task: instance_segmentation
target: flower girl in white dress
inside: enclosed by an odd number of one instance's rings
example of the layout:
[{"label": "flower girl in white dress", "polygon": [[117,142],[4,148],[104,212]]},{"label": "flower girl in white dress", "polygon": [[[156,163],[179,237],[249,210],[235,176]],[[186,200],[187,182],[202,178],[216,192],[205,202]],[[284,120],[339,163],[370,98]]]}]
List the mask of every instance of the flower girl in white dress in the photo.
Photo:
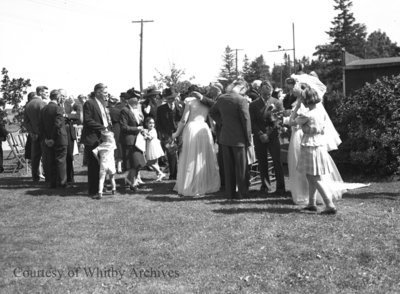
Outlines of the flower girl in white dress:
[{"label": "flower girl in white dress", "polygon": [[156,181],[160,181],[167,176],[161,171],[161,170],[158,164],[158,159],[164,155],[161,145],[160,141],[157,136],[157,132],[155,128],[155,120],[151,117],[147,117],[144,123],[145,127],[143,131],[144,138],[146,139],[146,150],[145,154],[147,162],[147,166],[151,168],[156,171],[157,177]]}]

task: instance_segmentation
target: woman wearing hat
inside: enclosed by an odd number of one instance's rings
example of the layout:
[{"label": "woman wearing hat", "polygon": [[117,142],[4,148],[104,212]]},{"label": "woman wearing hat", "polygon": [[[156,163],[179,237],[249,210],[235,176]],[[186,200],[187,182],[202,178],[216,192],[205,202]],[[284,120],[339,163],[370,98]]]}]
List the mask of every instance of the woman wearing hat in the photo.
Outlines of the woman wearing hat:
[{"label": "woman wearing hat", "polygon": [[142,104],[142,112],[145,120],[148,117],[152,117],[155,121],[157,114],[157,108],[158,106],[157,101],[157,97],[160,96],[160,92],[153,88],[149,88],[144,95],[145,100]]},{"label": "woman wearing hat", "polygon": [[122,109],[120,115],[120,121],[121,133],[120,137],[123,149],[124,163],[127,172],[126,181],[130,186],[130,190],[137,191],[137,177],[140,168],[146,165],[145,159],[142,151],[135,146],[137,136],[143,129],[143,116],[138,108],[139,106],[138,95],[133,92],[129,92],[127,98],[127,106]]}]

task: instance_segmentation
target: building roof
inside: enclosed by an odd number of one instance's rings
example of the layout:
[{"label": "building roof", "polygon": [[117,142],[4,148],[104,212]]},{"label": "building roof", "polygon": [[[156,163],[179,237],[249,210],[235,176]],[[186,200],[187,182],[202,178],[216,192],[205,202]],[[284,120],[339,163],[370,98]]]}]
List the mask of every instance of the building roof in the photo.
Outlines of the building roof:
[{"label": "building roof", "polygon": [[385,58],[365,59],[359,59],[350,61],[352,62],[346,63],[346,69],[353,69],[368,68],[381,67],[400,66],[400,57],[387,57]]}]

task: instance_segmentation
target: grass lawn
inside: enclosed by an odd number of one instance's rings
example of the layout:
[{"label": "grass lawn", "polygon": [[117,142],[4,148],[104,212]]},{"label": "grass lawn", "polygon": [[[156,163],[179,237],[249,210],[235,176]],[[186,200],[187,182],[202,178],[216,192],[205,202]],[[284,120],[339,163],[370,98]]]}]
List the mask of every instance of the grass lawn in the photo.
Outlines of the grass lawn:
[{"label": "grass lawn", "polygon": [[323,216],[302,212],[286,198],[264,198],[256,191],[259,186],[253,186],[252,198],[231,203],[225,200],[220,193],[196,199],[179,198],[172,192],[173,182],[156,183],[154,173],[144,172],[142,176],[146,182],[144,189],[136,194],[122,190],[116,196],[106,195],[100,202],[86,197],[85,172],[79,167],[76,188],[55,191],[32,185],[29,176],[0,175],[0,293],[400,293],[400,182],[373,182],[370,187],[354,190],[344,195],[343,200],[337,203],[339,213],[335,216]]}]

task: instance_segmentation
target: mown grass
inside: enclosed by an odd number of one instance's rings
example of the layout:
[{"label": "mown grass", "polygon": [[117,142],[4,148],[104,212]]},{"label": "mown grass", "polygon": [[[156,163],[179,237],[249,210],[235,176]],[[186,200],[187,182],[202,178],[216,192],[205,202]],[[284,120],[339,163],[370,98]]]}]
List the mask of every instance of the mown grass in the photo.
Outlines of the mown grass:
[{"label": "mown grass", "polygon": [[[283,198],[263,198],[257,191],[257,186],[252,187],[252,198],[233,202],[226,201],[220,193],[196,199],[179,198],[172,192],[173,182],[156,183],[154,174],[142,172],[147,183],[142,191],[136,194],[121,190],[118,195],[98,201],[86,197],[84,172],[79,168],[75,189],[54,191],[32,186],[29,177],[14,177],[8,173],[0,175],[0,293],[396,293],[400,292],[400,215],[400,182],[373,182],[372,186],[348,192],[338,204],[339,212],[337,216],[323,216],[299,211],[300,207],[291,204],[290,200]],[[15,268],[28,269],[58,269],[64,272],[61,278],[14,277]],[[126,271],[122,277],[86,277],[84,267]],[[78,272],[78,276],[68,277],[68,270]]]}]

